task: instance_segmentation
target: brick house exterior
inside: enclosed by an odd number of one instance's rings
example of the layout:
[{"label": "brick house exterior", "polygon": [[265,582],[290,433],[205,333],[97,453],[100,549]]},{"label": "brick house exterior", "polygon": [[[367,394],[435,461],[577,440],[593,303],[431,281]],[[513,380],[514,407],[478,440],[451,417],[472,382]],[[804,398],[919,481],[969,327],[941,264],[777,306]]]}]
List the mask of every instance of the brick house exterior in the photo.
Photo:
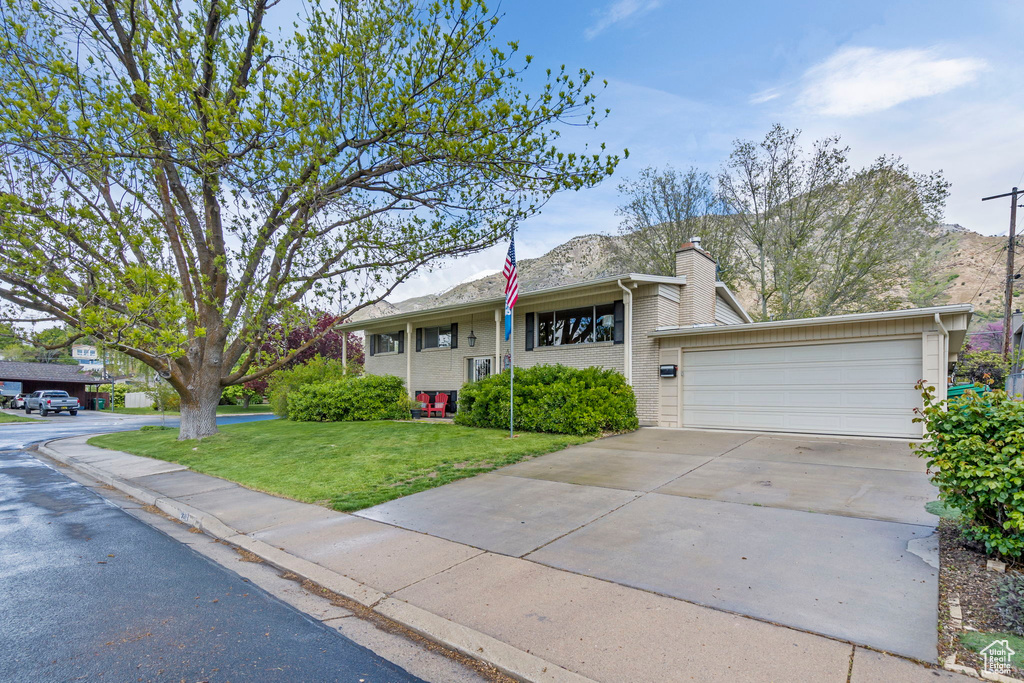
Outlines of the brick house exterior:
[{"label": "brick house exterior", "polygon": [[[716,261],[697,244],[686,243],[677,252],[675,277],[629,274],[536,291],[521,291],[514,315],[515,367],[529,367],[540,364],[560,364],[580,368],[598,366],[620,371],[635,388],[640,424],[658,425],[660,342],[650,334],[664,327],[734,325],[752,321],[725,284],[716,280]],[[389,374],[404,378],[410,394],[444,392],[454,396],[471,375],[483,365],[492,373],[503,368],[512,347],[504,338],[503,298],[496,298],[383,317],[342,325],[343,329],[362,330],[366,336],[365,371],[370,374]],[[614,331],[608,324],[590,333],[590,342],[542,344],[543,319],[550,315],[593,307],[597,320],[614,323]],[[436,334],[444,341],[435,344]]]}]

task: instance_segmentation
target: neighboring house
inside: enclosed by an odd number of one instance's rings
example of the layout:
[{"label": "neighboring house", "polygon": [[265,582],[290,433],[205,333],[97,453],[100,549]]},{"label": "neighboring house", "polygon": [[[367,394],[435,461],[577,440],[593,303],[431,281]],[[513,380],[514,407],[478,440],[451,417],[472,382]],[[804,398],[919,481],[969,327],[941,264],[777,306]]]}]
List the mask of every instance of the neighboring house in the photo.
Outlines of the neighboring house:
[{"label": "neighboring house", "polygon": [[78,364],[91,369],[95,368],[102,367],[103,363],[95,346],[82,344],[74,344],[71,348],[71,356]]},{"label": "neighboring house", "polygon": [[40,390],[63,390],[73,397],[77,397],[83,406],[88,406],[88,399],[96,394],[87,393],[86,386],[102,384],[102,381],[83,371],[77,365],[7,361],[0,361],[0,383],[17,382],[21,384],[21,392],[27,394]]},{"label": "neighboring house", "polygon": [[[716,263],[697,243],[685,243],[676,254],[676,277],[630,274],[535,291],[521,291],[514,318],[515,366],[559,363],[575,367],[601,366],[621,371],[636,393],[640,423],[649,426],[718,428],[903,437],[922,435],[912,412],[922,401],[913,384],[924,378],[945,397],[946,374],[964,338],[973,308],[963,305],[797,320],[754,323],[729,289],[716,279]],[[411,394],[444,392],[456,395],[464,382],[484,377],[506,366],[510,348],[503,334],[503,299],[495,298],[348,323],[340,328],[365,331],[367,352],[365,372],[403,377]]]}]

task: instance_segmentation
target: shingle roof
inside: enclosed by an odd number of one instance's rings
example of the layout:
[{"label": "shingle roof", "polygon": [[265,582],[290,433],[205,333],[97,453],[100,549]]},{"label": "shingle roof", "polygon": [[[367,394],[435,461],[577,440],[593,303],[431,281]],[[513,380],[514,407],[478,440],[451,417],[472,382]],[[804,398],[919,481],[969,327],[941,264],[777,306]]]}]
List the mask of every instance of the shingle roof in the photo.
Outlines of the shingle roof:
[{"label": "shingle roof", "polygon": [[79,365],[41,363],[10,361],[0,361],[0,381],[44,381],[95,384],[103,383],[103,381],[86,372],[81,371]]}]

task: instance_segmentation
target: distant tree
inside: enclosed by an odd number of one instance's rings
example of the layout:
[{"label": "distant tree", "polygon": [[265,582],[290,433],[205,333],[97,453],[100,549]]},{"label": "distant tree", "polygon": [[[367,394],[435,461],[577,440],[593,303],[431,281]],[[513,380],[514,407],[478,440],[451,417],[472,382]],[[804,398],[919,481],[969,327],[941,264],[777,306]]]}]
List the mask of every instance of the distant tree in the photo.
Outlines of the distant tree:
[{"label": "distant tree", "polygon": [[[277,369],[284,369],[304,364],[317,357],[334,360],[347,359],[349,371],[355,373],[360,371],[364,363],[364,352],[362,340],[350,333],[337,331],[334,326],[340,322],[339,317],[321,313],[314,323],[305,325],[285,324],[275,325],[267,334],[268,339],[262,346],[257,364],[272,366],[277,364],[281,358],[290,359]],[[266,395],[270,374],[243,384],[245,388],[255,395]],[[347,352],[343,349],[347,342]]]},{"label": "distant tree", "polygon": [[759,298],[761,318],[794,318],[869,310],[894,304],[893,288],[907,277],[910,265],[927,247],[927,239],[939,222],[949,186],[940,173],[912,174],[899,158],[882,157],[866,168],[853,169],[849,162],[849,148],[840,146],[838,136],[818,140],[809,154],[799,146],[800,130],[789,131],[776,124],[760,143],[738,140],[719,178],[720,193],[734,216],[745,258],[744,278]]},{"label": "distant tree", "polygon": [[702,247],[718,261],[720,279],[731,285],[735,279],[738,247],[735,228],[716,192],[714,181],[710,175],[693,168],[681,173],[670,167],[660,170],[648,166],[635,177],[624,181],[618,186],[623,202],[616,213],[622,217],[620,232],[624,239],[620,256],[622,270],[662,275],[675,275],[675,254],[680,245],[696,236],[702,239]]},{"label": "distant tree", "polygon": [[562,68],[525,78],[533,57],[517,57],[518,43],[498,40],[499,17],[480,0],[313,0],[291,4],[268,0],[112,0],[70,3],[59,0],[10,0],[4,3],[0,63],[0,293],[9,318],[34,310],[130,355],[162,374],[181,397],[180,440],[216,433],[216,407],[224,387],[256,380],[289,363],[287,356],[268,366],[255,366],[270,323],[296,308],[326,301],[349,314],[380,301],[421,267],[492,246],[559,191],[591,187],[613,172],[619,158],[600,149],[566,150],[558,139],[567,124],[593,129],[607,113],[596,110],[593,73]]},{"label": "distant tree", "polygon": [[1003,358],[1001,351],[986,350],[974,347],[973,343],[965,346],[964,350],[960,353],[956,368],[956,377],[968,382],[985,384],[997,388],[1003,388],[1010,365],[1008,361]]},{"label": "distant tree", "polygon": [[969,335],[970,342],[969,346],[969,350],[973,352],[984,351],[990,351],[1002,353],[1003,345],[1004,325],[1003,321],[996,321],[986,323]]},{"label": "distant tree", "polygon": [[923,235],[921,247],[917,255],[910,264],[907,291],[907,299],[916,307],[925,307],[944,304],[950,299],[947,290],[952,282],[960,277],[958,273],[937,269],[937,265],[946,260],[956,247],[956,242],[949,233],[932,238]]}]

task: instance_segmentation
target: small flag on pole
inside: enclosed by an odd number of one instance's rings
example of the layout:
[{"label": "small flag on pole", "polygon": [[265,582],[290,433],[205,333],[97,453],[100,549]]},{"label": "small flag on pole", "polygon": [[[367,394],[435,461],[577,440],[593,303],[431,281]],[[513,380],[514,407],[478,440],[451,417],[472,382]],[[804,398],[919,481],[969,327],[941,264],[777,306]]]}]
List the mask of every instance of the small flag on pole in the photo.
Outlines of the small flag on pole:
[{"label": "small flag on pole", "polygon": [[503,272],[506,282],[505,294],[506,298],[505,305],[505,339],[508,340],[512,330],[512,320],[513,308],[518,298],[518,280],[514,240],[513,235],[506,257]]}]

